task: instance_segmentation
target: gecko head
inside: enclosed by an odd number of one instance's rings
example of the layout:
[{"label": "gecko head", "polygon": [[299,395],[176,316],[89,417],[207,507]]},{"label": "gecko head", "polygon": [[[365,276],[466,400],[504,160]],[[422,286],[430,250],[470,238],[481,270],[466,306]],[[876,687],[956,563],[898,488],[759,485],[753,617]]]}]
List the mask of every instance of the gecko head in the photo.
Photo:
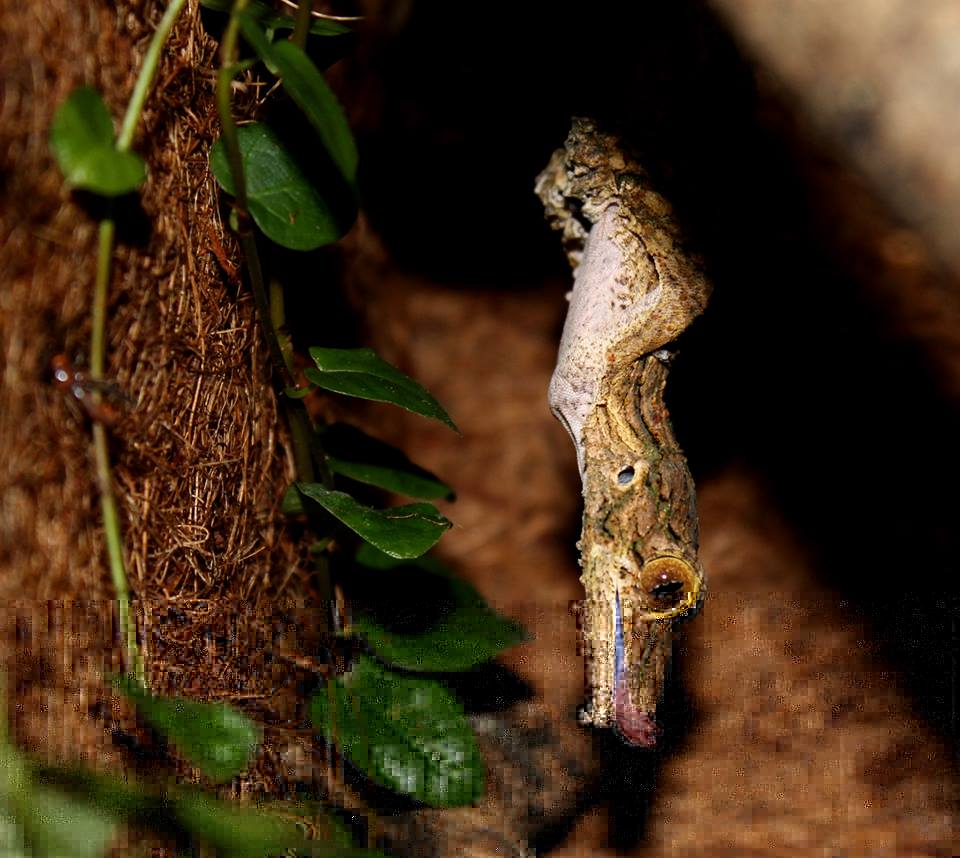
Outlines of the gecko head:
[{"label": "gecko head", "polygon": [[696,613],[702,593],[702,579],[695,566],[683,558],[672,555],[661,555],[644,562],[634,586],[617,591],[614,604],[614,675],[612,679],[612,715],[617,731],[628,745],[651,748],[656,746],[659,734],[656,719],[656,708],[662,696],[668,673],[671,653],[671,631],[674,623]]}]

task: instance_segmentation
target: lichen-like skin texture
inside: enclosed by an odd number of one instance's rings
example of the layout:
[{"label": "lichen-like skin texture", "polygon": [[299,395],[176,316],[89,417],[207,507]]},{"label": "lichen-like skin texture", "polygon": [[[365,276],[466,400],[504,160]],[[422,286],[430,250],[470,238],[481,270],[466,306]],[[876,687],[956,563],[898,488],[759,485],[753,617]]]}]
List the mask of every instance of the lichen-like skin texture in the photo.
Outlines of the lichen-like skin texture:
[{"label": "lichen-like skin texture", "polygon": [[575,281],[550,390],[551,408],[573,437],[583,482],[584,512],[580,551],[585,598],[580,611],[588,691],[581,721],[601,727],[616,726],[627,743],[649,747],[657,743],[656,710],[668,669],[672,626],[695,613],[704,595],[703,574],[697,555],[698,532],[693,481],[674,437],[663,399],[669,356],[665,349],[705,307],[710,290],[697,261],[684,248],[669,203],[651,188],[647,175],[613,135],[600,132],[591,120],[575,119],[564,149],[556,151],[535,185],[552,225],[562,233]]}]

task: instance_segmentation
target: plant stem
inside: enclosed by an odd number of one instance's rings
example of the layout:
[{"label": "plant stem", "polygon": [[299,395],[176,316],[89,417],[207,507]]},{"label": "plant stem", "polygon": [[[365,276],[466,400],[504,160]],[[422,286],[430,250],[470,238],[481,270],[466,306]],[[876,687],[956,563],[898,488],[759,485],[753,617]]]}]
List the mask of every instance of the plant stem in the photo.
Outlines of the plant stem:
[{"label": "plant stem", "polygon": [[144,58],[116,143],[116,148],[120,151],[127,151],[131,147],[137,124],[139,120],[166,41],[174,23],[186,1],[184,0],[171,0],[154,34]]},{"label": "plant stem", "polygon": [[[236,128],[232,115],[231,85],[237,70],[235,63],[239,30],[239,14],[247,7],[248,0],[235,0],[221,43],[221,66],[218,72],[216,90],[218,111],[222,129],[222,136],[227,156],[234,188],[234,208],[239,218],[249,218],[243,164]],[[249,231],[248,224],[244,231]]]},{"label": "plant stem", "polygon": [[138,648],[136,626],[130,612],[130,595],[127,575],[123,554],[120,520],[112,488],[110,461],[106,430],[102,423],[96,421],[93,426],[93,436],[97,477],[100,485],[101,511],[112,581],[118,606],[119,620],[124,642],[128,665],[138,682],[146,688],[144,667]]},{"label": "plant stem", "polygon": [[[279,283],[271,283],[269,297],[249,212],[242,154],[232,111],[231,87],[233,78],[237,71],[236,55],[239,30],[239,15],[247,5],[248,0],[236,0],[221,43],[221,66],[217,78],[217,105],[222,128],[222,139],[231,173],[237,232],[243,254],[257,313],[275,372],[284,388],[297,388],[291,351],[284,348],[283,330],[285,322],[282,288]],[[298,479],[305,482],[315,482],[315,461],[320,467],[324,483],[329,486],[332,481],[322,456],[313,457],[314,437],[312,425],[303,403],[284,396],[283,408],[290,428],[293,455]]]},{"label": "plant stem", "polygon": [[5,669],[0,668],[0,748],[9,744],[10,735],[9,718],[9,702],[7,684],[7,675]]},{"label": "plant stem", "polygon": [[[102,422],[94,421],[93,436],[96,472],[100,496],[101,514],[111,576],[118,607],[119,620],[123,638],[127,665],[141,685],[145,685],[145,675],[137,644],[136,627],[130,613],[130,597],[128,579],[124,560],[120,521],[113,492],[107,434]],[[110,277],[115,229],[115,223],[110,217],[100,221],[98,237],[98,254],[93,298],[90,367],[90,378],[95,381],[102,379],[104,373],[107,296]]]},{"label": "plant stem", "polygon": [[[102,423],[95,421],[93,425],[93,438],[96,474],[99,489],[102,520],[111,578],[118,607],[119,622],[123,638],[126,664],[141,685],[145,685],[145,673],[137,642],[136,625],[131,616],[128,578],[124,560],[120,521],[113,492],[107,433]],[[111,268],[116,223],[109,217],[99,224],[97,266],[93,294],[90,366],[90,379],[97,381],[103,378],[105,363],[105,342],[107,299]]]},{"label": "plant stem", "polygon": [[[107,433],[102,423],[95,421],[93,427],[94,450],[104,532],[112,581],[118,605],[119,620],[123,636],[127,666],[141,685],[146,686],[144,667],[137,644],[136,625],[131,616],[129,583],[124,560],[120,520],[113,492]],[[103,378],[106,359],[106,317],[115,233],[115,222],[109,215],[99,224],[97,262],[91,315],[90,376],[95,382]],[[124,152],[129,150],[165,44],[175,21],[186,0],[171,0],[150,42],[134,87],[115,146],[118,151]]]},{"label": "plant stem", "polygon": [[285,298],[282,284],[275,278],[271,278],[269,285],[269,307],[271,324],[278,333],[278,338],[284,364],[290,374],[294,374],[294,359],[292,342],[289,334],[285,329],[286,325],[285,316]]},{"label": "plant stem", "polygon": [[[230,169],[233,186],[235,225],[242,249],[260,326],[267,343],[272,364],[284,388],[297,389],[297,385],[289,340],[281,333],[285,327],[285,311],[281,284],[271,282],[268,296],[249,212],[242,154],[232,112],[231,86],[234,77],[242,66],[236,62],[239,17],[249,0],[235,0],[221,45],[221,65],[217,78],[217,105],[222,128],[222,139]],[[323,452],[319,447],[313,425],[303,402],[284,395],[282,406],[290,431],[293,456],[298,480],[309,483],[315,482],[318,469],[321,482],[326,488],[333,488],[333,478]],[[314,562],[319,597],[332,606],[333,590],[327,557],[321,555]],[[308,24],[310,0],[301,0],[297,22],[298,30],[305,15]],[[329,617],[320,616],[322,631],[328,631],[331,626]]]},{"label": "plant stem", "polygon": [[251,225],[242,155],[236,126],[232,114],[231,84],[238,68],[235,59],[239,30],[239,15],[248,4],[248,0],[236,0],[225,30],[221,46],[221,65],[217,77],[217,106],[222,128],[222,139],[231,173],[234,200],[233,209],[237,221],[236,226],[258,315],[266,338],[272,362],[285,387],[296,387],[296,382],[285,360],[279,339],[271,322],[271,313],[255,238]]},{"label": "plant stem", "polygon": [[306,48],[305,47],[311,20],[312,0],[299,0],[294,29],[290,41],[302,49]]},{"label": "plant stem", "polygon": [[99,223],[97,263],[91,314],[90,373],[91,379],[95,381],[102,380],[105,367],[105,341],[107,300],[116,223],[109,216]]},{"label": "plant stem", "polygon": [[[94,421],[93,434],[96,474],[99,488],[102,520],[110,570],[124,643],[127,666],[141,684],[145,684],[145,675],[137,644],[136,627],[130,615],[130,599],[128,579],[123,554],[120,521],[113,492],[107,433],[102,423]],[[98,237],[98,251],[92,310],[90,374],[92,380],[102,380],[105,364],[105,342],[107,299],[116,223],[110,218],[100,221]]]}]

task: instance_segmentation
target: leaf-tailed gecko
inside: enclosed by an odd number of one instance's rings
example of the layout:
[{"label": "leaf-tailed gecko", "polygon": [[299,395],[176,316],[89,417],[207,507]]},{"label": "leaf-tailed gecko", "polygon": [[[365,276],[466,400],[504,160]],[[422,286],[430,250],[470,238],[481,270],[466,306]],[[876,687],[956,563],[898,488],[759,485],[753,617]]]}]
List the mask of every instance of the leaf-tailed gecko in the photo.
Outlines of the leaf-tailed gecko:
[{"label": "leaf-tailed gecko", "polygon": [[669,203],[651,187],[649,177],[614,135],[601,132],[592,120],[575,119],[564,149],[556,151],[535,185],[552,226],[561,232],[575,280],[550,389],[551,409],[573,438],[583,485],[584,509],[580,551],[585,598],[579,609],[588,691],[580,722],[601,727],[615,726],[629,744],[654,747],[658,733],[655,717],[669,665],[672,625],[696,612],[705,594],[703,572],[698,559],[698,525],[693,482],[684,457],[674,437],[663,398],[670,354],[665,348],[704,310],[710,289],[697,260],[685,250]]}]

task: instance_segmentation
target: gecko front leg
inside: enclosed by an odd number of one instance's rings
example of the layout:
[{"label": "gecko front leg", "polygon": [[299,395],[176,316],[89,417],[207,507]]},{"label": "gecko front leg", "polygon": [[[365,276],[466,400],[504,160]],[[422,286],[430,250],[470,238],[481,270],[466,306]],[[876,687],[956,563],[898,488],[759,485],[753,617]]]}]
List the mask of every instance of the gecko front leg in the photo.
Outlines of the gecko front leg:
[{"label": "gecko front leg", "polygon": [[598,727],[616,727],[627,742],[651,748],[657,741],[656,710],[668,670],[673,624],[695,613],[706,591],[697,553],[698,531],[693,482],[671,428],[663,397],[669,358],[664,349],[704,308],[710,290],[697,262],[684,249],[668,203],[652,189],[644,170],[625,152],[616,136],[601,133],[590,120],[575,120],[564,150],[557,151],[536,185],[554,227],[562,231],[575,282],[550,391],[551,407],[574,440],[583,484],[584,510],[580,550],[585,597],[580,611],[589,696],[580,720]]}]

